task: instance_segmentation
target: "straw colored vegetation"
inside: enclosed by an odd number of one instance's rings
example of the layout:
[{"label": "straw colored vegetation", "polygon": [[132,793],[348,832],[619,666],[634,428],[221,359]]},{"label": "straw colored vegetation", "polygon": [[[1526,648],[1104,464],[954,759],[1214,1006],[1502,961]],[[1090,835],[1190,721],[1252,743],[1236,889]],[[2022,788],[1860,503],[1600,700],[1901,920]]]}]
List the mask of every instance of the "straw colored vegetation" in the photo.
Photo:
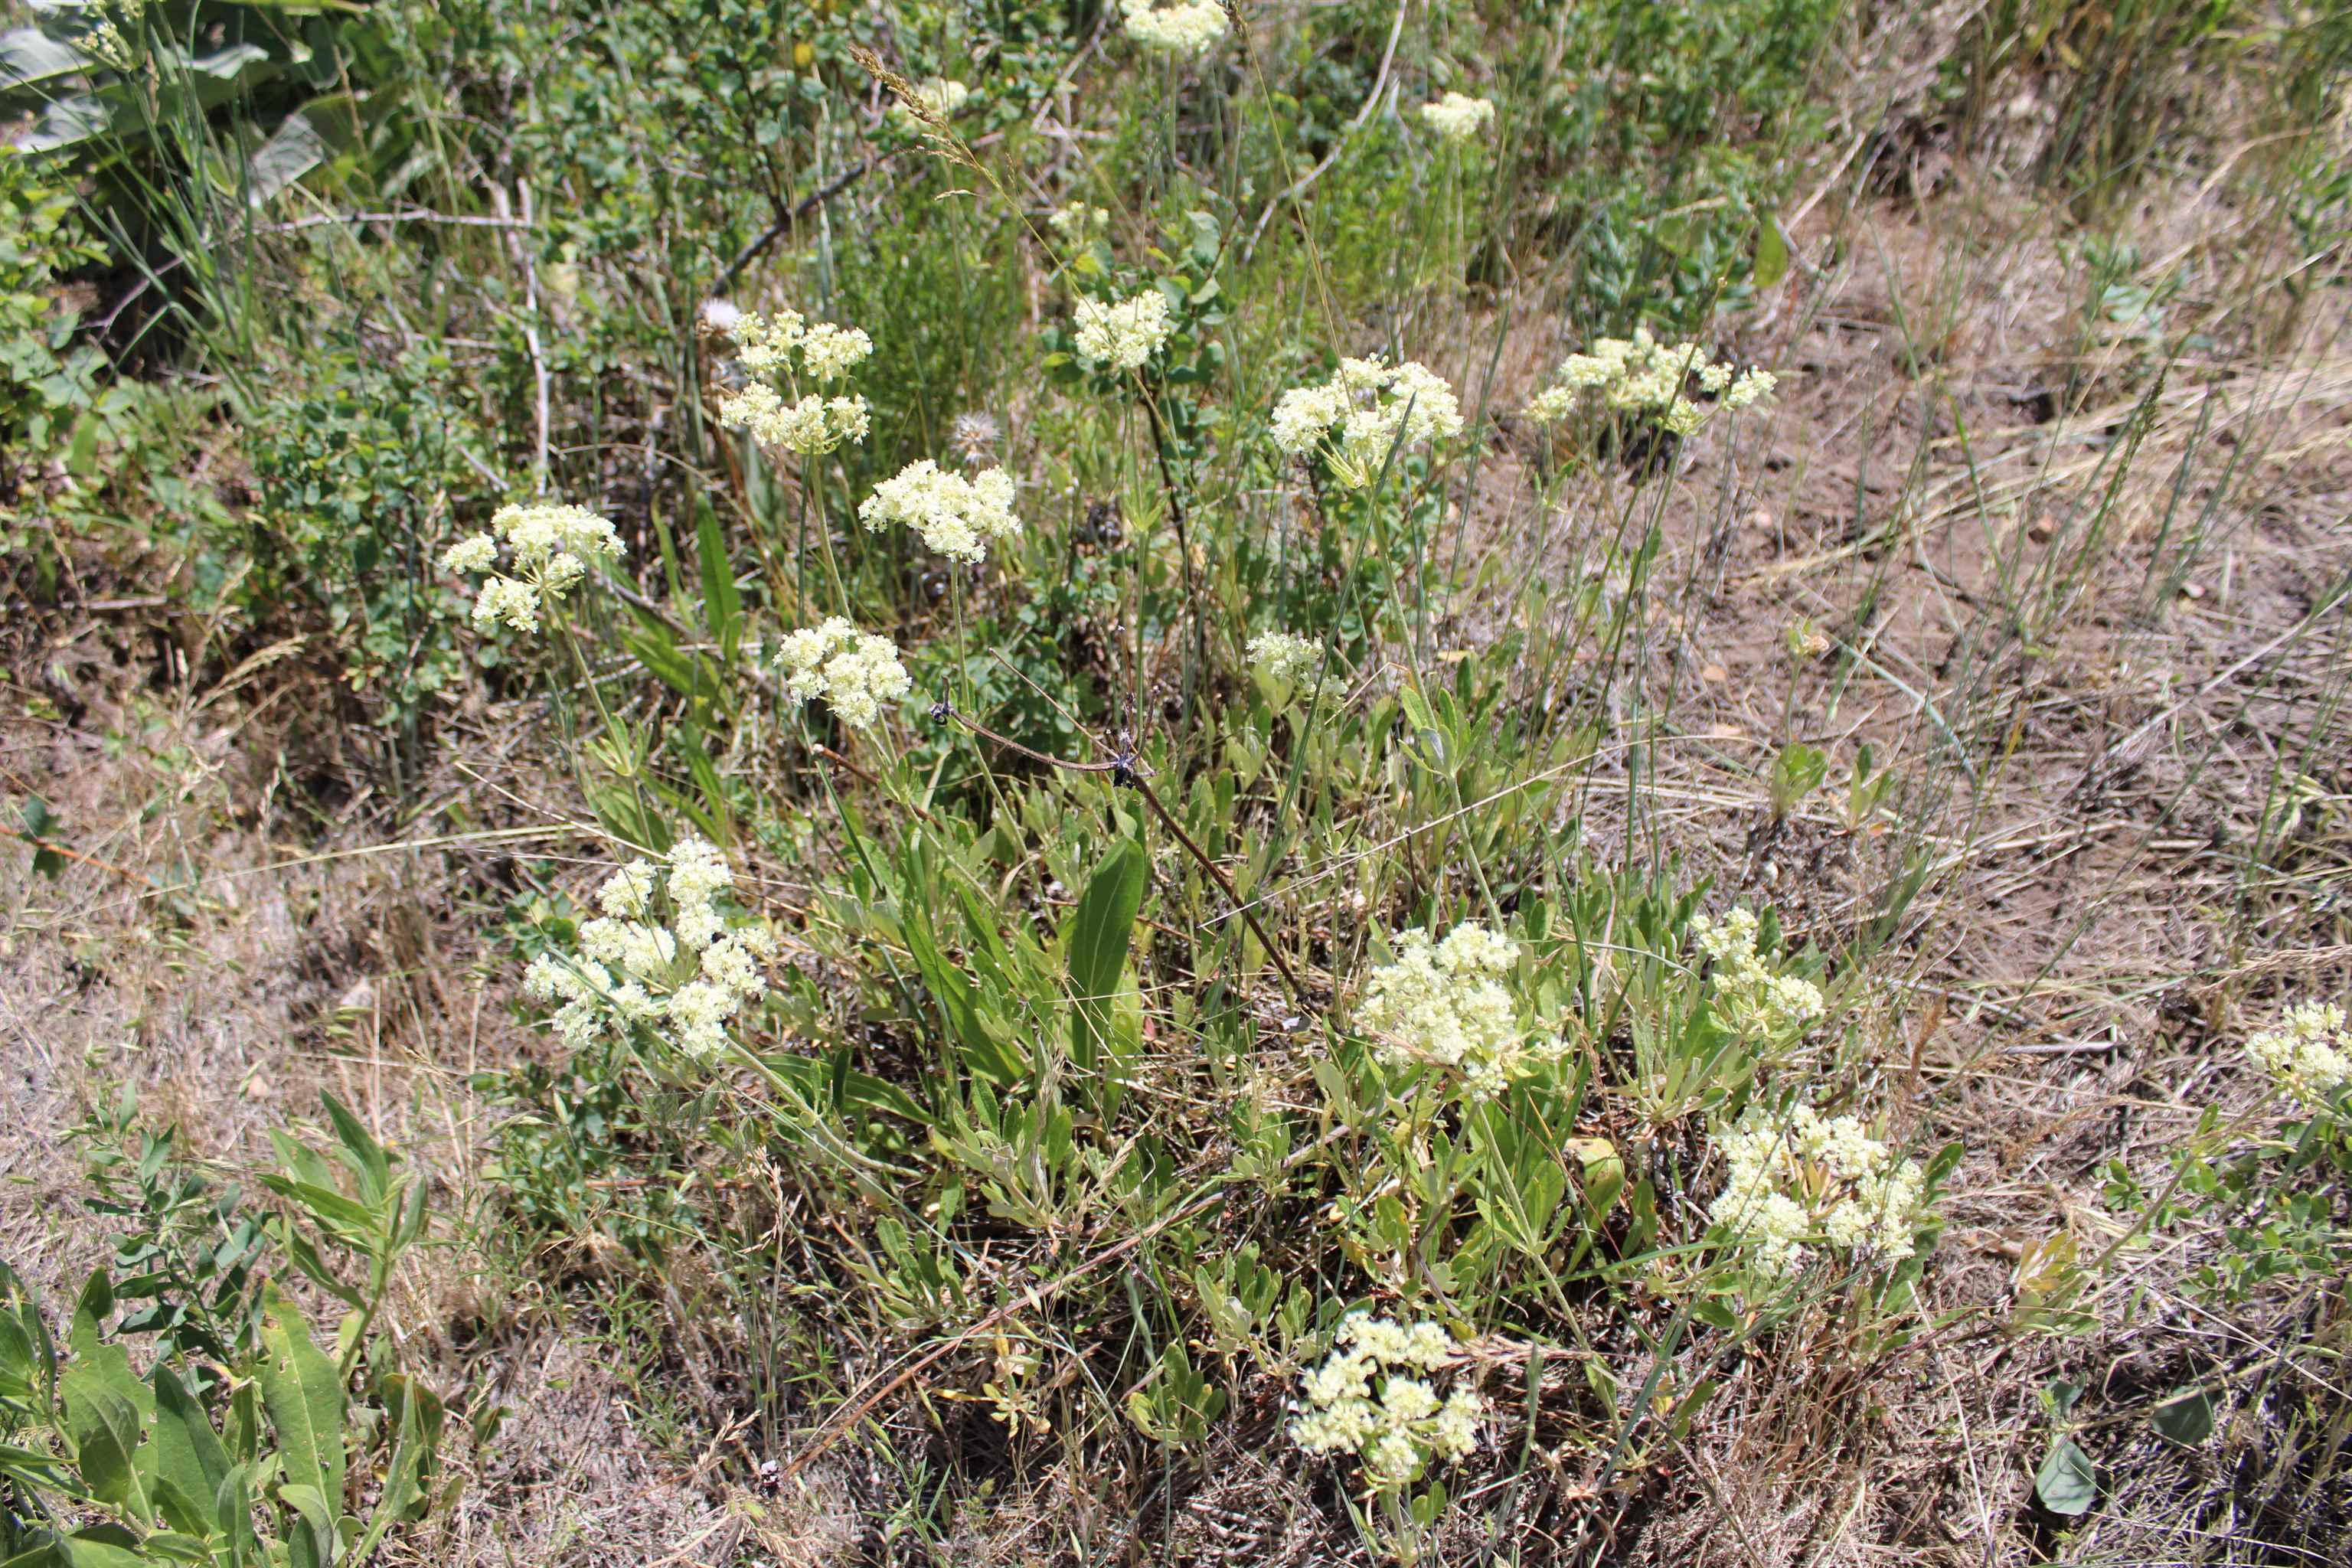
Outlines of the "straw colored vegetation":
[{"label": "straw colored vegetation", "polygon": [[2352,19],[2292,0],[1856,8],[1817,0],[1475,5],[1451,0],[222,4],[0,6],[0,1562],[15,1564],[1634,1564],[2340,1563],[2352,1557]]}]

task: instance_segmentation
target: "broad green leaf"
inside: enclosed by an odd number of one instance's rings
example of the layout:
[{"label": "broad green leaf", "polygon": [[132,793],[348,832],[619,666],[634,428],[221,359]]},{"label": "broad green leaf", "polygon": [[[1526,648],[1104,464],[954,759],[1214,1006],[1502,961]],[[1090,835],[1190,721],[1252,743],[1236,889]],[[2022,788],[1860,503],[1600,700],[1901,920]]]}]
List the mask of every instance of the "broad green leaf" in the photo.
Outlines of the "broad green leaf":
[{"label": "broad green leaf", "polygon": [[1753,286],[1759,290],[1770,289],[1787,275],[1790,259],[1790,247],[1788,237],[1777,214],[1764,217],[1759,230],[1752,275]]},{"label": "broad green leaf", "polygon": [[[210,1508],[231,1468],[228,1457],[202,1405],[188,1393],[170,1366],[158,1364],[152,1375],[158,1404],[152,1441],[155,1451],[159,1498],[176,1528],[200,1535],[211,1533]],[[165,1497],[163,1483],[169,1483],[173,1496]]]},{"label": "broad green leaf", "polygon": [[322,1092],[321,1098],[354,1173],[362,1178],[362,1197],[371,1207],[380,1203],[390,1188],[390,1156],[357,1118],[334,1094]]},{"label": "broad green leaf", "polygon": [[706,616],[709,629],[720,645],[722,663],[732,666],[741,627],[740,602],[724,535],[716,510],[706,502],[698,509],[698,551]]},{"label": "broad green leaf", "polygon": [[2151,1421],[2160,1434],[2174,1442],[2189,1447],[2200,1445],[2211,1436],[2216,1425],[2215,1405],[2211,1395],[2201,1387],[2190,1386],[2179,1389],[2154,1410]]},{"label": "broad green leaf", "polygon": [[84,56],[70,44],[53,37],[36,27],[21,27],[0,35],[0,107],[14,109],[23,103],[38,102],[38,93],[20,100],[17,95],[38,82],[75,73],[84,68]]},{"label": "broad green leaf", "polygon": [[67,1370],[60,1381],[68,1435],[74,1446],[78,1468],[89,1492],[145,1526],[152,1522],[152,1506],[137,1463],[142,1422],[137,1406],[110,1385],[104,1373],[78,1364]]},{"label": "broad green leaf", "polygon": [[2053,1513],[2071,1518],[2087,1511],[2095,1503],[2097,1492],[2095,1468],[2087,1454],[2071,1438],[2063,1437],[2054,1440],[2037,1474],[2036,1491],[2042,1504]]},{"label": "broad green leaf", "polygon": [[1112,1007],[1127,962],[1131,933],[1148,884],[1149,860],[1139,842],[1124,838],[1111,849],[1091,877],[1069,921],[1066,966],[1076,1008],[1071,1026],[1072,1057],[1081,1068],[1092,1069],[1100,1043],[1112,1039]]},{"label": "broad green leaf", "polygon": [[315,1344],[299,1309],[272,1284],[264,1289],[262,1338],[265,1353],[257,1371],[263,1399],[278,1441],[287,1483],[281,1492],[309,1486],[331,1508],[339,1505],[343,1492],[346,1462],[342,1427],[345,1400],[342,1380],[335,1365]]},{"label": "broad green leaf", "polygon": [[289,114],[248,160],[247,201],[255,207],[263,206],[332,155],[328,142],[314,121],[302,112]]}]

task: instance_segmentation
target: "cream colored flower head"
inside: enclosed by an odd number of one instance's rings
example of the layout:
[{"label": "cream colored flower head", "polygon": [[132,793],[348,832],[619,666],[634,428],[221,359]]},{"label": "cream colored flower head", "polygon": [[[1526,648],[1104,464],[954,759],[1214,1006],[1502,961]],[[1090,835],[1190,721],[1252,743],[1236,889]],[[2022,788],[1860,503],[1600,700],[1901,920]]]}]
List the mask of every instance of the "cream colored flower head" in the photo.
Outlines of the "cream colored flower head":
[{"label": "cream colored flower head", "polygon": [[1708,1210],[1710,1221],[1728,1232],[1735,1246],[1753,1249],[1760,1272],[1769,1278],[1785,1277],[1801,1269],[1822,1248],[1852,1263],[1885,1267],[1914,1256],[1916,1234],[1925,1209],[1925,1173],[1917,1163],[1899,1157],[1853,1116],[1822,1117],[1810,1106],[1799,1105],[1783,1117],[1752,1106],[1734,1126],[1718,1130],[1714,1141],[1726,1166],[1726,1184]]},{"label": "cream colored flower head", "polygon": [[526,969],[522,989],[534,1000],[557,1004],[551,1021],[560,1038],[576,1050],[607,1039],[649,1037],[697,1060],[714,1060],[730,1043],[730,1026],[743,1006],[765,996],[764,969],[778,953],[775,935],[763,924],[730,915],[719,901],[730,894],[735,878],[722,852],[703,839],[683,840],[660,860],[641,858],[612,872],[595,896],[601,914],[579,925],[575,947],[545,952]]},{"label": "cream colored flower head", "polygon": [[1330,380],[1320,385],[1290,389],[1278,399],[1272,418],[1272,435],[1279,449],[1297,456],[1322,456],[1338,482],[1350,489],[1367,488],[1390,459],[1391,451],[1460,437],[1465,427],[1456,396],[1447,383],[1416,361],[1388,367],[1379,355],[1367,359],[1344,359]]},{"label": "cream colored flower head", "polygon": [[[1525,411],[1529,417],[1548,424],[1563,419],[1579,408],[1589,393],[1605,409],[1646,419],[1676,435],[1693,435],[1716,409],[1743,410],[1772,393],[1778,382],[1772,373],[1756,368],[1739,371],[1728,361],[1717,362],[1694,342],[1662,342],[1642,326],[1629,339],[1598,339],[1588,352],[1570,354],[1555,371],[1552,384],[1538,392]],[[1700,402],[1690,395],[1693,386],[1712,402]]]},{"label": "cream colored flower head", "polygon": [[1473,1452],[1485,1404],[1474,1391],[1459,1386],[1441,1398],[1433,1377],[1451,1361],[1454,1344],[1443,1326],[1432,1321],[1405,1324],[1359,1311],[1343,1320],[1339,1332],[1339,1347],[1304,1379],[1303,1411],[1291,1424],[1291,1438],[1308,1452],[1354,1454],[1374,1489],[1388,1490],[1408,1486],[1438,1459],[1459,1460]]},{"label": "cream colored flower head", "polygon": [[772,316],[740,311],[730,328],[738,347],[737,363],[748,377],[745,385],[723,397],[718,413],[722,427],[747,430],[758,442],[804,455],[818,455],[865,438],[869,427],[869,409],[862,395],[814,390],[842,379],[873,353],[872,339],[861,329],[827,322],[810,322],[795,311],[785,310]]},{"label": "cream colored flower head", "polygon": [[1171,315],[1165,294],[1152,287],[1113,304],[1091,298],[1080,298],[1074,310],[1075,340],[1079,352],[1090,359],[1121,372],[1140,369],[1167,342],[1172,331]]},{"label": "cream colored flower head", "polygon": [[1228,31],[1228,21],[1221,0],[1120,0],[1126,35],[1145,48],[1175,56],[1196,57],[1208,51]]},{"label": "cream colored flower head", "polygon": [[1752,910],[1737,907],[1719,921],[1702,915],[1693,918],[1692,928],[1697,951],[1710,960],[1714,1010],[1718,1019],[1738,1033],[1755,1035],[1769,1043],[1786,1045],[1804,1037],[1825,1015],[1825,999],[1817,985],[1774,964],[1759,952],[1760,920]]},{"label": "cream colored flower head", "polygon": [[503,506],[492,516],[488,531],[464,538],[443,553],[443,569],[467,574],[491,573],[478,593],[471,615],[478,626],[504,624],[520,632],[535,632],[544,605],[565,595],[585,576],[589,562],[617,559],[624,552],[612,521],[583,508],[551,503]]},{"label": "cream colored flower head", "polygon": [[1250,662],[1276,681],[1294,682],[1315,675],[1322,664],[1322,646],[1316,640],[1276,629],[1255,635],[1247,645]]},{"label": "cream colored flower head", "polygon": [[1419,927],[1397,934],[1392,962],[1373,971],[1355,1017],[1356,1027],[1377,1041],[1381,1059],[1392,1066],[1431,1065],[1458,1080],[1466,1098],[1476,1102],[1500,1094],[1516,1079],[1522,1079],[1559,1059],[1565,1046],[1556,1030],[1523,1022],[1519,1003],[1507,982],[1518,960],[1517,944],[1476,922],[1465,922],[1439,942]]},{"label": "cream colored flower head", "polygon": [[1023,526],[1012,510],[1016,492],[1015,480],[1002,468],[989,468],[968,479],[925,458],[911,464],[892,479],[882,482],[859,507],[860,521],[871,531],[897,522],[919,531],[930,549],[954,559],[975,563],[984,561],[990,542],[1016,537]]},{"label": "cream colored flower head", "polygon": [[855,728],[871,727],[891,705],[911,691],[911,682],[896,645],[884,637],[861,632],[846,618],[831,617],[817,627],[797,630],[785,637],[776,660],[788,700],[796,705],[814,699],[824,699],[844,723]]},{"label": "cream colored flower head", "polygon": [[1423,104],[1416,112],[1423,124],[1447,143],[1455,145],[1465,144],[1495,122],[1496,106],[1488,100],[1449,90],[1437,100]]},{"label": "cream colored flower head", "polygon": [[2338,1005],[2305,1003],[2290,1007],[2277,1028],[2255,1035],[2247,1044],[2248,1055],[2294,1100],[2315,1112],[2328,1108],[2352,1082],[2352,1030],[2348,1030],[2346,1009]]}]

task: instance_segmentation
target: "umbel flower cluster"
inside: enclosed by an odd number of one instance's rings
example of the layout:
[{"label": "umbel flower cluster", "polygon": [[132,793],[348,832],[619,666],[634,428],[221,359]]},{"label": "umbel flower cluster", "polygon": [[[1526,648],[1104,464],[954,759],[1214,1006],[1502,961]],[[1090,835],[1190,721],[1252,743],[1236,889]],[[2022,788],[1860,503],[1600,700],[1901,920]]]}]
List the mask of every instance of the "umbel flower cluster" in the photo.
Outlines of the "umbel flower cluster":
[{"label": "umbel flower cluster", "polygon": [[881,482],[858,509],[859,519],[870,531],[898,522],[917,530],[931,550],[953,559],[976,563],[985,559],[989,542],[1018,536],[1023,526],[1012,509],[1017,489],[1013,477],[998,467],[985,469],[970,479],[940,468],[927,458],[910,464],[894,478]]},{"label": "umbel flower cluster", "polygon": [[882,636],[862,633],[846,618],[835,616],[816,627],[798,629],[783,637],[775,666],[783,676],[786,698],[795,706],[821,697],[845,724],[856,728],[869,727],[881,716],[886,705],[904,697],[912,688],[897,646]]},{"label": "umbel flower cluster", "polygon": [[1801,1037],[1825,1013],[1824,998],[1818,986],[1803,978],[1776,971],[1757,950],[1760,921],[1752,910],[1736,908],[1718,921],[1703,915],[1693,918],[1692,927],[1699,951],[1713,962],[1716,1016],[1735,1031],[1784,1043]]},{"label": "umbel flower cluster", "polygon": [[1442,1400],[1428,1376],[1447,1362],[1453,1346],[1443,1326],[1428,1321],[1407,1326],[1360,1311],[1348,1315],[1338,1331],[1342,1345],[1304,1380],[1306,1410],[1291,1424],[1291,1436],[1299,1446],[1314,1453],[1353,1453],[1361,1460],[1366,1480],[1374,1489],[1391,1490],[1409,1485],[1436,1458],[1461,1459],[1473,1450],[1484,1404],[1475,1392],[1458,1387]]},{"label": "umbel flower cluster", "polygon": [[1089,359],[1123,372],[1139,369],[1169,340],[1172,325],[1168,300],[1158,289],[1148,289],[1115,304],[1090,298],[1080,298],[1074,310],[1075,339],[1078,351]]},{"label": "umbel flower cluster", "polygon": [[1437,942],[1422,927],[1406,930],[1394,940],[1395,961],[1372,972],[1357,1018],[1358,1027],[1378,1038],[1381,1060],[1391,1065],[1433,1064],[1458,1074],[1468,1097],[1476,1101],[1502,1093],[1511,1082],[1559,1058],[1566,1047],[1558,1036],[1522,1029],[1515,1000],[1500,981],[1518,959],[1517,945],[1475,922],[1465,922]]},{"label": "umbel flower cluster", "polygon": [[2259,1034],[2248,1041],[2248,1053],[2292,1098],[2314,1110],[2325,1109],[2352,1082],[2352,1032],[2347,1032],[2347,1010],[2337,1005],[2306,1003],[2290,1007],[2278,1028]]},{"label": "umbel flower cluster", "polygon": [[1173,55],[1198,56],[1206,52],[1228,30],[1228,22],[1221,0],[1120,0],[1124,29],[1129,37],[1146,48]]},{"label": "umbel flower cluster", "polygon": [[1388,461],[1392,448],[1460,436],[1465,426],[1454,392],[1443,379],[1415,361],[1388,367],[1380,355],[1365,359],[1343,359],[1332,378],[1322,385],[1290,389],[1282,395],[1272,416],[1272,431],[1276,445],[1289,455],[1323,455],[1337,480],[1349,489],[1368,487]]},{"label": "umbel flower cluster", "polygon": [[1799,1106],[1784,1118],[1751,1106],[1736,1125],[1717,1133],[1716,1142],[1727,1165],[1726,1186],[1708,1209],[1710,1221],[1724,1226],[1740,1244],[1756,1246],[1762,1271],[1778,1277],[1803,1268],[1814,1246],[1824,1246],[1852,1260],[1890,1264],[1914,1256],[1916,1230],[1924,1197],[1924,1172],[1915,1161],[1899,1158],[1853,1116],[1823,1118],[1809,1106]]},{"label": "umbel flower cluster", "polygon": [[[501,622],[522,633],[536,631],[543,605],[565,595],[585,575],[588,561],[618,559],[623,550],[611,521],[583,508],[560,503],[504,506],[494,514],[488,531],[464,538],[443,553],[443,569],[462,574],[489,573],[476,599],[471,616],[484,628]],[[512,575],[499,572],[502,548]]]},{"label": "umbel flower cluster", "polygon": [[1446,143],[1455,145],[1465,144],[1494,121],[1496,110],[1492,101],[1449,89],[1438,100],[1423,105],[1416,110],[1423,124]]},{"label": "umbel flower cluster", "polygon": [[789,308],[772,317],[746,311],[737,316],[730,329],[738,346],[737,361],[750,380],[720,401],[719,415],[723,427],[747,429],[759,442],[804,455],[823,454],[848,442],[864,440],[869,426],[869,407],[861,395],[824,393],[812,389],[838,380],[873,353],[872,341],[862,329],[809,321]]},{"label": "umbel flower cluster", "polygon": [[1611,409],[1649,418],[1675,435],[1692,435],[1704,422],[1709,410],[1687,395],[1691,386],[1717,400],[1713,406],[1741,410],[1770,393],[1778,383],[1773,374],[1760,369],[1739,371],[1729,362],[1713,362],[1695,342],[1659,342],[1645,327],[1638,327],[1631,339],[1600,339],[1590,353],[1570,354],[1557,369],[1552,385],[1537,395],[1526,410],[1530,417],[1550,423],[1568,416],[1589,393]]},{"label": "umbel flower cluster", "polygon": [[599,916],[581,925],[574,953],[543,953],[532,961],[524,976],[524,993],[536,1000],[559,1003],[551,1022],[560,1038],[575,1049],[645,1029],[693,1058],[709,1061],[722,1054],[728,1043],[727,1027],[744,1004],[764,996],[763,966],[776,956],[775,937],[763,924],[731,925],[719,901],[734,885],[724,854],[702,839],[680,841],[660,863],[640,858],[613,873],[598,889]]},{"label": "umbel flower cluster", "polygon": [[1322,664],[1322,645],[1313,639],[1285,631],[1274,630],[1255,635],[1246,647],[1250,662],[1277,681],[1297,681],[1316,673]]}]

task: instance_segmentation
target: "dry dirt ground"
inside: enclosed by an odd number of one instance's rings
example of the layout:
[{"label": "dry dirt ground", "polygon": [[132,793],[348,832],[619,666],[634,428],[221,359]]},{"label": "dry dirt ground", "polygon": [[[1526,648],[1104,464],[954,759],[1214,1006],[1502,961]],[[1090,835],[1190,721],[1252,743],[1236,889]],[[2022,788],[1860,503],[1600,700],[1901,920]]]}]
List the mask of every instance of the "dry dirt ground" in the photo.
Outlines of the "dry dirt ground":
[{"label": "dry dirt ground", "polygon": [[[2295,322],[2271,358],[2177,371],[2158,391],[2132,343],[2084,334],[2079,273],[2031,216],[1991,210],[1957,174],[1935,219],[1891,200],[1798,235],[1821,266],[1800,300],[1744,324],[1743,353],[1785,370],[1777,412],[1734,459],[1703,449],[1665,511],[1677,634],[1641,674],[1691,744],[1665,749],[1659,793],[1690,866],[1823,933],[1851,928],[1902,847],[1924,842],[1933,867],[1912,955],[1916,1004],[1883,1025],[1909,1056],[1910,1113],[1926,1135],[1968,1142],[1927,1293],[1935,1309],[2006,1304],[2021,1248],[2062,1233],[2091,1254],[2119,1233],[2100,1200],[2099,1167],[2117,1155],[2151,1167],[2207,1105],[2245,1097],[2230,1043],[2288,996],[2344,994],[2352,973],[2352,756],[2340,705],[2352,636],[2326,599],[2352,563],[2352,359],[2335,323]],[[478,1247],[485,1115],[467,1079],[539,1048],[509,1017],[509,981],[477,946],[507,879],[498,842],[442,843],[444,822],[350,794],[305,727],[299,659],[193,685],[174,655],[190,628],[96,607],[17,626],[0,712],[0,780],[49,801],[77,857],[55,879],[33,876],[24,847],[0,845],[0,1225],[9,1260],[56,1302],[106,1253],[104,1224],[83,1209],[75,1124],[124,1086],[226,1173],[268,1158],[267,1129],[305,1121],[328,1087],[434,1174],[446,1243],[411,1263],[391,1316],[471,1407],[510,1410],[494,1444],[456,1457],[469,1484],[444,1533],[404,1549],[436,1563],[848,1562],[873,1546],[836,1475],[779,1500],[744,1491],[724,1384],[688,1323],[614,1324],[553,1270]],[[2191,1259],[2160,1243],[2130,1247],[2099,1300],[2133,1327],[2059,1342],[1955,1335],[1885,1378],[1804,1364],[1744,1368],[1685,1458],[1678,1504],[1634,1531],[1597,1499],[1592,1531],[1558,1553],[1577,1561],[1621,1530],[1625,1560],[1683,1563],[2021,1563],[2053,1547],[2028,1497],[2040,1435],[2033,1389],[2063,1370],[2114,1402],[2212,1368],[2243,1372],[2343,1307],[2289,1296],[2220,1317],[2170,1289]],[[2178,1454],[2119,1422],[2084,1438],[2121,1485],[2076,1551],[2113,1561],[2352,1561],[2352,1499],[2336,1461],[2295,1451],[2273,1412],[2235,1410],[2210,1451]],[[1268,1456],[1227,1455],[1167,1541],[1187,1561],[1303,1562],[1295,1484]],[[1827,795],[1766,826],[1759,773],[1792,733],[1845,756],[1864,739],[1909,778],[1908,827],[1883,843],[1842,833]],[[2082,506],[2105,496],[2105,456],[2135,418],[2140,450],[2081,579],[2046,595],[2047,619],[2020,631],[1989,558],[2009,548],[2030,568],[2083,538]],[[529,752],[529,731],[484,722],[439,783],[494,822],[531,819],[481,788],[493,744]],[[1498,536],[1532,536],[1531,452],[1515,446],[1478,501]],[[1053,1559],[1050,1520],[980,1530],[957,1549],[973,1563]],[[2252,855],[2283,775],[2300,775],[2309,801],[2286,841]],[[2146,213],[2148,252],[2197,242],[2199,211]],[[1606,522],[1597,510],[1551,532],[1565,574]],[[2300,1499],[2249,1514],[2241,1500],[2301,1464]],[[1558,348],[1532,339],[1503,371],[1516,393]],[[2182,579],[2155,583],[2210,501]],[[1862,657],[1789,647],[1801,622]]]}]

